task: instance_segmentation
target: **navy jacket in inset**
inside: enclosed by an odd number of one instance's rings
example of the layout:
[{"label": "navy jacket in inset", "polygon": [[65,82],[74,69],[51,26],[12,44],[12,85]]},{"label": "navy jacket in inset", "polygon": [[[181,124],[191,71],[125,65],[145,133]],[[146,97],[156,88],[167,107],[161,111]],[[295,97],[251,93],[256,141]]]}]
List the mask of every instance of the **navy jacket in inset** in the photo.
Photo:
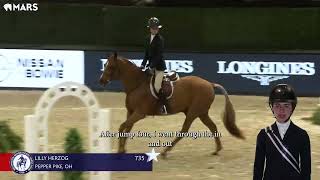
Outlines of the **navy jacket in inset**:
[{"label": "navy jacket in inset", "polygon": [[281,140],[283,145],[287,148],[299,163],[299,158],[300,156],[301,173],[299,174],[282,156],[269,138],[264,129],[260,131],[257,137],[256,151],[255,158],[254,167],[253,180],[310,180],[311,172],[311,163],[310,142],[309,137],[306,131],[298,127],[294,123],[290,122],[290,124],[283,139],[281,137],[278,130],[276,123],[272,124],[271,128],[277,137]]}]

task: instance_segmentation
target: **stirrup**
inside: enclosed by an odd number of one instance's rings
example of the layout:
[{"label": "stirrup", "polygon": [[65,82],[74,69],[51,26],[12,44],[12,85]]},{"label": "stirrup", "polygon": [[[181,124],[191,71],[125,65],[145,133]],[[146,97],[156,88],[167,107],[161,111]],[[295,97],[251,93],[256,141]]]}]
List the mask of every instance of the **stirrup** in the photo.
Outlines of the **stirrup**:
[{"label": "stirrup", "polygon": [[168,114],[167,109],[165,105],[163,105],[161,109],[161,114]]}]

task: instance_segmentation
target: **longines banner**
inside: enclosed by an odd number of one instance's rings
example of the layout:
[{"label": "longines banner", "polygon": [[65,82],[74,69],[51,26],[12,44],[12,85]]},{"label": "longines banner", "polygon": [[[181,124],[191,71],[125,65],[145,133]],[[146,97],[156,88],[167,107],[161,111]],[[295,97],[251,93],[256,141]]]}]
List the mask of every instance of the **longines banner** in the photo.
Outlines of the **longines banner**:
[{"label": "longines banner", "polygon": [[[187,53],[166,53],[165,57],[168,70],[174,70],[178,72],[181,77],[189,75],[195,75],[216,83],[222,84],[230,94],[266,95],[267,95],[273,85],[280,83],[287,83],[292,85],[296,90],[298,95],[303,96],[320,96],[320,78],[319,73],[320,69],[319,64],[320,55],[314,54],[311,55],[307,54],[209,54]],[[119,81],[113,82],[104,88],[97,83],[104,68],[103,65],[107,60],[108,55],[112,52],[85,52],[85,84],[96,90],[113,90],[120,91],[124,89]],[[143,58],[143,53],[131,52],[118,52],[119,55],[127,58],[139,66]]]}]

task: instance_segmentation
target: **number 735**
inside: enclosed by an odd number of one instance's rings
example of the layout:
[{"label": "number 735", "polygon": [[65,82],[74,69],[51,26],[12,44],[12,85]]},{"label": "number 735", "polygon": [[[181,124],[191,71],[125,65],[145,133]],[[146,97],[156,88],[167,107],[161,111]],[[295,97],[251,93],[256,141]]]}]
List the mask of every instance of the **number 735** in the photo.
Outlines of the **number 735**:
[{"label": "number 735", "polygon": [[144,156],[140,155],[136,155],[135,158],[136,161],[144,161]]}]

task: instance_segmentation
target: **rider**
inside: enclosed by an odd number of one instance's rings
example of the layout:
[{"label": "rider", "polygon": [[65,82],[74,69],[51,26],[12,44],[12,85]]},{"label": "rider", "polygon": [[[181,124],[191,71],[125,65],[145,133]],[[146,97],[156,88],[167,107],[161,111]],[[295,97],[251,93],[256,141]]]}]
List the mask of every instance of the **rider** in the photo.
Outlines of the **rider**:
[{"label": "rider", "polygon": [[143,69],[145,68],[147,61],[149,62],[147,66],[151,66],[149,67],[154,71],[155,77],[154,86],[157,93],[158,93],[159,101],[162,107],[161,112],[162,114],[166,114],[167,112],[165,104],[166,104],[166,98],[164,94],[163,90],[161,87],[164,74],[165,69],[166,71],[166,66],[165,61],[163,57],[164,41],[163,37],[160,35],[159,31],[162,26],[160,23],[159,19],[155,17],[151,17],[148,21],[148,23],[147,27],[150,31],[150,35],[146,38],[145,51],[145,55],[142,63],[140,68]]},{"label": "rider", "polygon": [[22,154],[19,159],[20,161],[24,161],[26,159],[24,158],[23,158]]},{"label": "rider", "polygon": [[269,97],[269,106],[276,120],[271,126],[261,130],[257,137],[256,152],[254,166],[253,180],[265,180],[269,179],[276,180],[282,180],[286,179],[295,180],[310,180],[311,168],[310,141],[307,132],[294,124],[290,118],[297,104],[297,98],[293,89],[290,85],[284,84],[277,84],[271,91]]}]

